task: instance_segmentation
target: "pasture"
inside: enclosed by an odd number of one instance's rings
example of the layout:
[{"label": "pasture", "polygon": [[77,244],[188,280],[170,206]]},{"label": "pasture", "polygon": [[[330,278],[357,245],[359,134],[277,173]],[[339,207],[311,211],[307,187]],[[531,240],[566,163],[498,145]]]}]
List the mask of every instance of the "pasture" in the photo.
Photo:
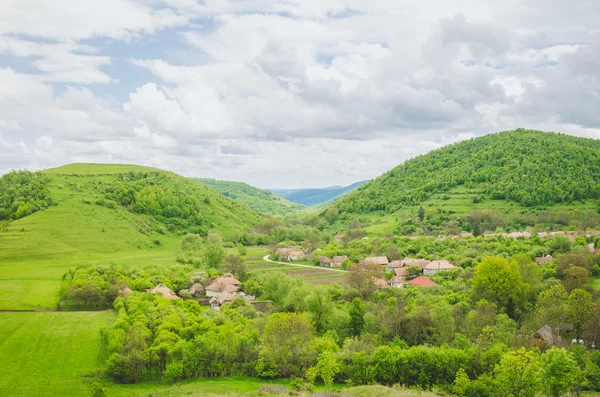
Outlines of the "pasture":
[{"label": "pasture", "polygon": [[89,394],[90,386],[85,376],[98,369],[99,331],[102,327],[110,327],[115,316],[110,310],[100,312],[23,312],[19,313],[0,312],[0,374],[0,396],[84,396]]}]

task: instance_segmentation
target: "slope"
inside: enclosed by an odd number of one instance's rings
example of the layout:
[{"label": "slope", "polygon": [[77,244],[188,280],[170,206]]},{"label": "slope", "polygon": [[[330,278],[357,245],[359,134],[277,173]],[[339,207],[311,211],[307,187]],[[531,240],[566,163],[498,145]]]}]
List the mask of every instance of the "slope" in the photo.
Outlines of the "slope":
[{"label": "slope", "polygon": [[[342,217],[349,218],[361,215],[372,222],[384,224],[378,231],[390,232],[403,223],[413,223],[430,219],[428,229],[455,221],[453,227],[470,232],[475,225],[468,219],[474,210],[494,210],[502,220],[490,223],[487,227],[507,227],[515,229],[544,223],[548,227],[560,228],[565,226],[592,227],[597,223],[597,200],[600,196],[600,141],[554,133],[519,129],[484,136],[450,145],[409,160],[338,200],[334,205]],[[560,213],[571,212],[566,217],[581,218],[576,221],[557,219]],[[424,212],[418,216],[419,207],[424,207]],[[407,232],[412,233],[416,228],[408,227]]]},{"label": "slope", "polygon": [[61,277],[68,268],[84,263],[115,263],[127,265],[173,262],[182,234],[189,232],[205,234],[216,229],[228,240],[254,228],[260,218],[254,211],[188,179],[172,173],[143,167],[82,164],[74,164],[43,172],[45,185],[54,204],[4,224],[0,232],[0,309],[29,309],[37,307],[55,307]]},{"label": "slope", "polygon": [[350,192],[367,183],[369,181],[360,181],[348,186],[337,186],[322,188],[298,189],[271,189],[272,192],[281,196],[290,201],[300,203],[309,206],[313,206],[331,201],[349,192]]},{"label": "slope", "polygon": [[259,189],[242,182],[222,181],[213,179],[195,178],[194,180],[215,190],[226,197],[233,199],[260,213],[268,213],[276,215],[281,215],[301,211],[305,209],[304,205],[289,201],[271,191]]}]

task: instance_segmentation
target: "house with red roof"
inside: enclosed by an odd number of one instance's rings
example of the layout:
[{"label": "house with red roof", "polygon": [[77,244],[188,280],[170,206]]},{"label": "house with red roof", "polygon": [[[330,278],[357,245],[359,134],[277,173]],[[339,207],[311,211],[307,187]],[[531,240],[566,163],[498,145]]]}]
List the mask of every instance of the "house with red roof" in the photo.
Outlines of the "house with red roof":
[{"label": "house with red roof", "polygon": [[412,280],[408,282],[408,285],[423,286],[437,286],[438,284],[428,278],[422,277],[419,276]]}]

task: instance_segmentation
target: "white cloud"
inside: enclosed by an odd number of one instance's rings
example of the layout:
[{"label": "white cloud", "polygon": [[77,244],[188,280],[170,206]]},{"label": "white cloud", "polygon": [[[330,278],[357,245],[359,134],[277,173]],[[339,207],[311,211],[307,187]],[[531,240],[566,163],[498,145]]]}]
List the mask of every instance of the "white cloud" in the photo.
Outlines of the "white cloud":
[{"label": "white cloud", "polygon": [[[600,39],[592,33],[599,30],[600,2],[584,2],[575,7],[567,0],[454,1],[426,0],[368,2],[363,0],[159,0],[57,1],[11,0],[0,9],[0,54],[14,62],[0,68],[0,170],[25,166],[40,168],[72,161],[106,161],[142,163],[183,173],[241,180],[264,187],[338,184],[372,177],[413,156],[454,141],[514,127],[540,128],[600,138]],[[153,77],[131,76],[135,66]],[[119,62],[124,58],[134,58],[126,68]]]}]

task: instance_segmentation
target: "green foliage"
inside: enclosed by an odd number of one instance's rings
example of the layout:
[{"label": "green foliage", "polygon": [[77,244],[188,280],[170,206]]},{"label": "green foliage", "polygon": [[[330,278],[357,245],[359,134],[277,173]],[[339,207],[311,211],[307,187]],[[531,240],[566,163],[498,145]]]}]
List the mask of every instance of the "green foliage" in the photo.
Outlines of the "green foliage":
[{"label": "green foliage", "polygon": [[418,204],[430,198],[433,194],[446,192],[457,186],[478,187],[485,197],[497,200],[508,200],[527,207],[571,202],[579,200],[600,198],[600,141],[564,135],[535,131],[519,130],[492,134],[450,145],[407,161],[355,191],[338,200],[335,205],[341,212],[360,213],[379,211],[393,212],[402,206]]},{"label": "green foliage", "polygon": [[48,189],[49,178],[39,172],[19,171],[12,171],[0,177],[0,220],[9,220],[22,218],[35,212],[56,204]]},{"label": "green foliage", "polygon": [[560,397],[572,391],[579,381],[581,375],[580,370],[575,361],[566,350],[553,348],[545,353],[542,359],[542,381],[543,387],[548,396],[555,397]]},{"label": "green foliage", "polygon": [[[269,376],[277,375],[282,376],[301,376],[314,362],[316,358],[316,350],[314,344],[314,329],[308,317],[304,314],[290,313],[279,313],[271,316],[266,324],[262,337],[262,345],[260,353],[260,362],[259,373]],[[264,368],[269,368],[268,372]]]},{"label": "green foliage", "polygon": [[524,347],[516,351],[510,351],[503,355],[500,363],[496,366],[494,371],[498,385],[501,390],[501,395],[517,397],[535,397],[539,388],[538,371],[539,373],[539,359],[533,351],[527,351]]},{"label": "green foliage", "polygon": [[189,274],[193,271],[190,266],[172,266],[168,267],[156,266],[148,266],[136,269],[113,265],[107,266],[87,266],[83,265],[69,270],[64,276],[59,292],[59,306],[64,309],[91,309],[110,308],[121,290],[127,286],[134,291],[144,292],[160,283],[166,285],[176,292],[191,285]]},{"label": "green foliage", "polygon": [[259,213],[269,213],[275,215],[282,215],[296,212],[304,210],[306,207],[301,204],[289,201],[271,191],[259,189],[244,183],[240,182],[223,181],[212,179],[204,179],[196,178],[194,180],[215,190],[224,196],[235,200]]},{"label": "green foliage", "polygon": [[513,304],[521,300],[523,292],[523,285],[519,268],[515,261],[509,261],[501,257],[489,257],[484,260],[476,267],[473,279],[473,287],[483,295],[503,306],[507,306],[511,301]]}]

